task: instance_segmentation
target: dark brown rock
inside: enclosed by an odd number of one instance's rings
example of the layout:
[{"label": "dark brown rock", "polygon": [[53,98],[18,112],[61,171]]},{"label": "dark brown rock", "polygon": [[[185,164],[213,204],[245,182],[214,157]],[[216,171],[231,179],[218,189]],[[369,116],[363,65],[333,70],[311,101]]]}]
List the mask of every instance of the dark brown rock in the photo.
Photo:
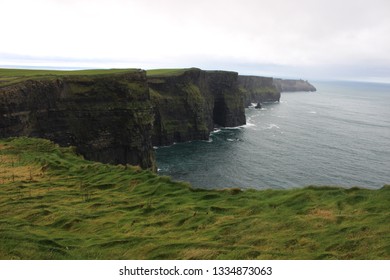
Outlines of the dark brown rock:
[{"label": "dark brown rock", "polygon": [[148,82],[151,94],[151,98],[155,112],[154,130],[152,140],[154,146],[169,145],[175,142],[181,142],[193,140],[207,140],[211,131],[213,131],[215,125],[219,126],[230,127],[237,126],[245,124],[245,113],[243,101],[243,97],[238,88],[237,73],[224,71],[205,71],[194,68],[186,70],[179,74],[171,75],[155,75],[148,77]]},{"label": "dark brown rock", "polygon": [[146,78],[145,71],[133,71],[128,73],[107,75],[65,76],[51,78],[27,80],[11,86],[0,88],[0,137],[29,136],[49,139],[63,146],[75,146],[78,152],[87,159],[99,161],[106,163],[139,165],[143,168],[156,169],[154,152],[150,141],[153,119],[153,115]]},{"label": "dark brown rock", "polygon": [[274,84],[273,78],[269,77],[253,76],[246,76],[240,75],[238,78],[240,90],[245,97],[245,106],[248,107],[253,103],[276,102],[279,102],[280,98],[280,91]]}]

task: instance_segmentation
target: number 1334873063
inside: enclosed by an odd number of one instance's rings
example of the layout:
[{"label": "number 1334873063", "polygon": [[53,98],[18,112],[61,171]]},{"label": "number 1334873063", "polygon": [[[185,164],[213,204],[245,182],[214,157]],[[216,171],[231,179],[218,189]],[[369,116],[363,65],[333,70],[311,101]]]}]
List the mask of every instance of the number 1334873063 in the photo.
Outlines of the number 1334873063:
[{"label": "number 1334873063", "polygon": [[254,275],[258,276],[261,275],[263,276],[272,275],[272,267],[213,267],[213,275],[238,275],[236,276],[245,275]]}]

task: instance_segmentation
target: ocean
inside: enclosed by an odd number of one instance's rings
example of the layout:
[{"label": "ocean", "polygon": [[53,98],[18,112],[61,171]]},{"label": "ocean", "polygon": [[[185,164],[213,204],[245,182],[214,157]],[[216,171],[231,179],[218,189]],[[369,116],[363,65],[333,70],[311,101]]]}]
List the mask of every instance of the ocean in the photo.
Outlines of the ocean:
[{"label": "ocean", "polygon": [[262,109],[246,108],[247,124],[241,127],[220,129],[211,133],[209,141],[193,141],[156,149],[158,170],[159,175],[167,175],[177,180],[190,182],[194,187],[212,189],[229,188],[233,187],[245,189],[286,189],[311,185],[324,186],[360,187],[375,189],[381,188],[385,184],[390,184],[390,84],[346,82],[313,82],[318,92],[282,93],[281,102],[264,104]]}]

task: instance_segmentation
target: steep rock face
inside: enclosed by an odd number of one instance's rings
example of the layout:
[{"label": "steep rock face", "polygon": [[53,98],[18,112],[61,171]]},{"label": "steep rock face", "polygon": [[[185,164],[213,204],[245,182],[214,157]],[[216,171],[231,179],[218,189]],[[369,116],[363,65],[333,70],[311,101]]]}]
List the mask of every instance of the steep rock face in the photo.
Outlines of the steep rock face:
[{"label": "steep rock face", "polygon": [[290,92],[303,91],[312,92],[316,91],[316,88],[311,84],[307,81],[301,80],[279,79],[274,79],[274,83],[277,89],[281,91],[282,92]]},{"label": "steep rock face", "polygon": [[175,142],[182,142],[192,140],[207,140],[215,125],[229,127],[245,124],[245,113],[243,103],[243,97],[239,92],[237,79],[238,75],[236,72],[218,71],[205,71],[193,68],[174,75],[151,75],[148,79],[152,102],[154,106],[155,116],[154,129],[152,139],[153,145],[159,146],[164,145],[169,145]]},{"label": "steep rock face", "polygon": [[213,111],[213,120],[216,125],[224,127],[233,127],[245,124],[246,122],[244,104],[244,97],[239,90],[238,83],[238,73],[234,72],[220,71],[206,71],[206,79],[208,87],[207,88],[214,98]]},{"label": "steep rock face", "polygon": [[155,169],[155,161],[153,148],[150,141],[153,119],[153,115],[146,78],[145,71],[134,71],[130,73],[106,75],[82,76],[63,76],[47,79],[30,79],[14,85],[0,88],[0,137],[25,136],[47,138],[63,146],[76,146],[78,152],[87,159],[99,161],[106,163],[139,165],[143,168]]},{"label": "steep rock face", "polygon": [[251,103],[274,102],[278,102],[280,99],[280,90],[275,86],[273,78],[269,77],[249,76],[239,75],[238,79],[240,91],[244,94],[245,98],[245,106],[247,107],[251,105]]}]

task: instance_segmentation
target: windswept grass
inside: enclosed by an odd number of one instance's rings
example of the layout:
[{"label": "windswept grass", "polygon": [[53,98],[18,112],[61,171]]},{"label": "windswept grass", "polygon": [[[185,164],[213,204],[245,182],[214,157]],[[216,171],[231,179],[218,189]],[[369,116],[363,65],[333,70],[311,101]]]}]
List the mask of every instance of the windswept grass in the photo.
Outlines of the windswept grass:
[{"label": "windswept grass", "polygon": [[12,69],[0,68],[0,87],[7,86],[17,83],[21,82],[28,79],[47,79],[56,77],[61,76],[97,75],[118,74],[138,71],[138,69],[100,69],[78,70],[46,70],[24,69]]},{"label": "windswept grass", "polygon": [[148,77],[159,76],[178,76],[191,69],[192,68],[183,68],[181,69],[153,69],[147,70],[147,75]]},{"label": "windswept grass", "polygon": [[60,148],[46,140],[23,138],[0,140],[0,259],[390,259],[390,234],[389,230],[390,212],[390,185],[379,190],[357,189],[345,189],[334,187],[312,187],[290,190],[241,191],[237,189],[219,190],[194,190],[187,183],[174,182],[167,177],[161,177],[135,167],[115,166],[87,161],[75,155],[72,148]]}]

